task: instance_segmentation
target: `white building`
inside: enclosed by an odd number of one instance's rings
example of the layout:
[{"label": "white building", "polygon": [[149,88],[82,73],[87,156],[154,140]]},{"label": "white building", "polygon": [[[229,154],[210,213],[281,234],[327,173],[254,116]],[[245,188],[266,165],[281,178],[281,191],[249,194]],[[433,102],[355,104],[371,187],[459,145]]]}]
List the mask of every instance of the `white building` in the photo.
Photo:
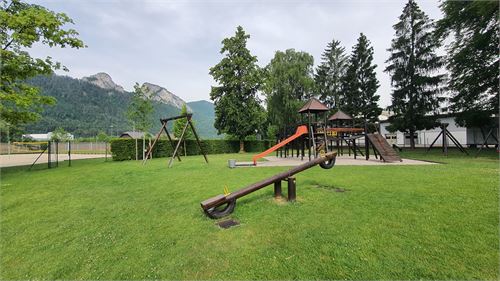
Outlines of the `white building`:
[{"label": "white building", "polygon": [[[47,141],[51,140],[53,133],[51,132],[47,132],[49,133],[41,134],[23,134],[22,137],[24,139],[30,139],[36,141]],[[74,140],[74,135],[67,133],[67,139],[70,140]]]},{"label": "white building", "polygon": [[[447,128],[450,133],[455,137],[462,146],[477,147],[482,145],[486,136],[489,132],[489,129],[483,129],[482,133],[480,128],[469,128],[458,126],[455,122],[455,116],[450,114],[439,115],[438,122],[449,124]],[[380,132],[387,140],[391,144],[395,144],[402,147],[409,146],[410,144],[410,137],[409,133],[403,133],[398,131],[393,133],[389,132],[386,127],[391,124],[387,121],[381,121],[380,126]],[[441,131],[440,127],[433,128],[435,129],[417,131],[415,135],[415,143],[417,147],[428,147],[434,141]],[[496,127],[493,131],[493,134],[497,139],[499,134],[498,121],[498,116],[496,117],[497,123]],[[491,135],[488,139],[488,144],[494,145],[498,143],[496,141]],[[434,145],[438,147],[442,146],[442,139],[440,136]],[[451,140],[448,140],[448,146],[455,146]]]}]

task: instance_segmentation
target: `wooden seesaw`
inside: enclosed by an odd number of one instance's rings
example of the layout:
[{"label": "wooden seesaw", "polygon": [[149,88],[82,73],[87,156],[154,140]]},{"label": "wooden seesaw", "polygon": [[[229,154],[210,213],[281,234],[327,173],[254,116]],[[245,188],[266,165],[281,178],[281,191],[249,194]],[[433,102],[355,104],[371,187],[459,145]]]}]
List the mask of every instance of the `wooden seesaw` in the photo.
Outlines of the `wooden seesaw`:
[{"label": "wooden seesaw", "polygon": [[281,181],[285,180],[288,184],[288,201],[295,201],[296,188],[294,175],[319,164],[323,169],[330,169],[335,165],[336,153],[328,153],[323,156],[317,158],[291,169],[250,185],[232,193],[224,195],[218,195],[201,202],[201,206],[206,215],[211,218],[216,219],[221,218],[230,214],[234,211],[237,199],[256,191],[269,185],[274,184],[274,193],[275,197],[281,197]]}]

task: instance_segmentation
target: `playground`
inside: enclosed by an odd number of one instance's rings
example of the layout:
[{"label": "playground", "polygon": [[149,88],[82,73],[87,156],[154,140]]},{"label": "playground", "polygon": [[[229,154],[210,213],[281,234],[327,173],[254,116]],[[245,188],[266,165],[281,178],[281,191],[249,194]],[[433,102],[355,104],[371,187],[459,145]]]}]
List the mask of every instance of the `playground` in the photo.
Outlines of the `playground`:
[{"label": "playground", "polygon": [[[5,279],[33,278],[38,279],[493,279],[498,274],[496,267],[499,256],[498,205],[498,152],[486,149],[478,158],[461,148],[423,149],[411,151],[397,151],[375,130],[355,125],[353,119],[340,111],[328,118],[328,109],[312,98],[301,110],[303,122],[294,129],[282,133],[271,147],[257,153],[207,154],[206,145],[198,138],[189,114],[161,119],[161,129],[144,153],[143,161],[105,161],[102,155],[70,154],[70,144],[47,143],[38,155],[40,162],[28,170],[26,166],[3,168],[1,176],[2,234],[1,276]],[[181,157],[180,148],[187,128],[192,129],[199,155]],[[173,139],[167,128],[167,122],[183,118],[187,120],[178,139]],[[159,149],[172,149],[167,158],[152,157]],[[164,133],[169,142],[159,141]]]},{"label": "playground", "polygon": [[145,166],[140,161],[106,162],[102,159],[75,160],[71,168],[63,164],[56,169],[41,168],[28,171],[23,167],[2,168],[1,180],[2,232],[1,279],[296,279],[496,279],[499,255],[498,154],[489,149],[476,158],[451,149],[445,158],[440,150],[401,152],[402,158],[437,162],[441,164],[407,165],[342,165],[326,170],[316,166],[296,174],[296,201],[292,203],[274,198],[272,186],[261,189],[238,200],[237,209],[228,217],[238,222],[239,226],[223,229],[216,224],[227,219],[215,220],[206,217],[199,203],[223,191],[225,187],[231,192],[287,170],[291,167],[265,167],[229,169],[227,160],[248,161],[255,154],[227,154],[209,155],[209,164],[199,155],[184,157],[168,169],[168,158],[150,159]]},{"label": "playground", "polygon": [[[336,161],[335,166],[363,166],[368,165],[370,166],[375,165],[379,166],[392,165],[426,165],[439,164],[434,162],[411,159],[404,159],[400,162],[384,162],[377,159],[371,159],[367,160],[360,158],[355,159],[351,156],[347,155],[336,156]],[[305,161],[299,157],[286,157],[288,158],[273,156],[267,156],[262,158],[266,160],[258,164],[258,167],[290,166],[297,166],[304,163]],[[240,161],[241,167],[253,167],[252,162]]]}]

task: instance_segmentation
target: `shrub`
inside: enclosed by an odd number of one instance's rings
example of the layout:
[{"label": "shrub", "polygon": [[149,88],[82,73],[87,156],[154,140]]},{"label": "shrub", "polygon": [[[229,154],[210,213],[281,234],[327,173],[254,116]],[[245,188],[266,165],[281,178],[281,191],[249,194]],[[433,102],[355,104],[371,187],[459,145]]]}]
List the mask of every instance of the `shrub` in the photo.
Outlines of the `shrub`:
[{"label": "shrub", "polygon": [[[130,160],[135,159],[135,139],[115,139],[111,141],[111,151],[113,160],[117,161]],[[207,154],[212,154],[235,153],[239,152],[239,141],[235,140],[202,140],[201,145]],[[174,151],[168,140],[164,139],[160,139],[156,144],[153,151],[153,158],[170,157]],[[274,142],[266,140],[261,141],[254,140],[250,141],[244,141],[246,152],[260,152],[265,150],[270,147]],[[196,141],[197,140],[185,140],[186,152],[187,155],[200,155],[201,153]],[[138,140],[138,159],[142,159],[142,140]],[[183,144],[182,143],[179,149],[179,153],[183,156],[184,152]]]}]

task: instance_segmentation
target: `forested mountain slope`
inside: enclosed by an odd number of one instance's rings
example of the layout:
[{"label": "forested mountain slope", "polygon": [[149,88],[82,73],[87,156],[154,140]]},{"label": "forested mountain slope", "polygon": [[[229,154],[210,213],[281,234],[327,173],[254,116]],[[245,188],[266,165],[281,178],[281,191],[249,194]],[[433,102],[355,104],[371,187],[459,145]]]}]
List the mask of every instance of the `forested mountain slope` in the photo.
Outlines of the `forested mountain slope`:
[{"label": "forested mountain slope", "polygon": [[[43,95],[52,96],[57,99],[57,104],[53,106],[46,106],[41,119],[36,123],[27,126],[26,132],[33,133],[45,133],[61,127],[78,137],[93,136],[102,131],[108,134],[117,135],[124,131],[131,130],[132,126],[127,122],[126,113],[132,94],[126,91],[120,86],[113,83],[108,74],[100,73],[95,75],[81,79],[64,76],[40,76],[30,79],[29,83],[39,87]],[[197,129],[203,138],[213,138],[217,137],[215,128],[213,127],[214,117],[212,103],[205,101],[186,103],[193,112]],[[160,127],[159,119],[179,114],[180,110],[179,105],[183,100],[164,89],[160,87],[165,95],[163,99],[157,99],[153,101],[154,108],[152,133],[156,133]],[[171,100],[175,100],[175,104],[167,103]]]}]

